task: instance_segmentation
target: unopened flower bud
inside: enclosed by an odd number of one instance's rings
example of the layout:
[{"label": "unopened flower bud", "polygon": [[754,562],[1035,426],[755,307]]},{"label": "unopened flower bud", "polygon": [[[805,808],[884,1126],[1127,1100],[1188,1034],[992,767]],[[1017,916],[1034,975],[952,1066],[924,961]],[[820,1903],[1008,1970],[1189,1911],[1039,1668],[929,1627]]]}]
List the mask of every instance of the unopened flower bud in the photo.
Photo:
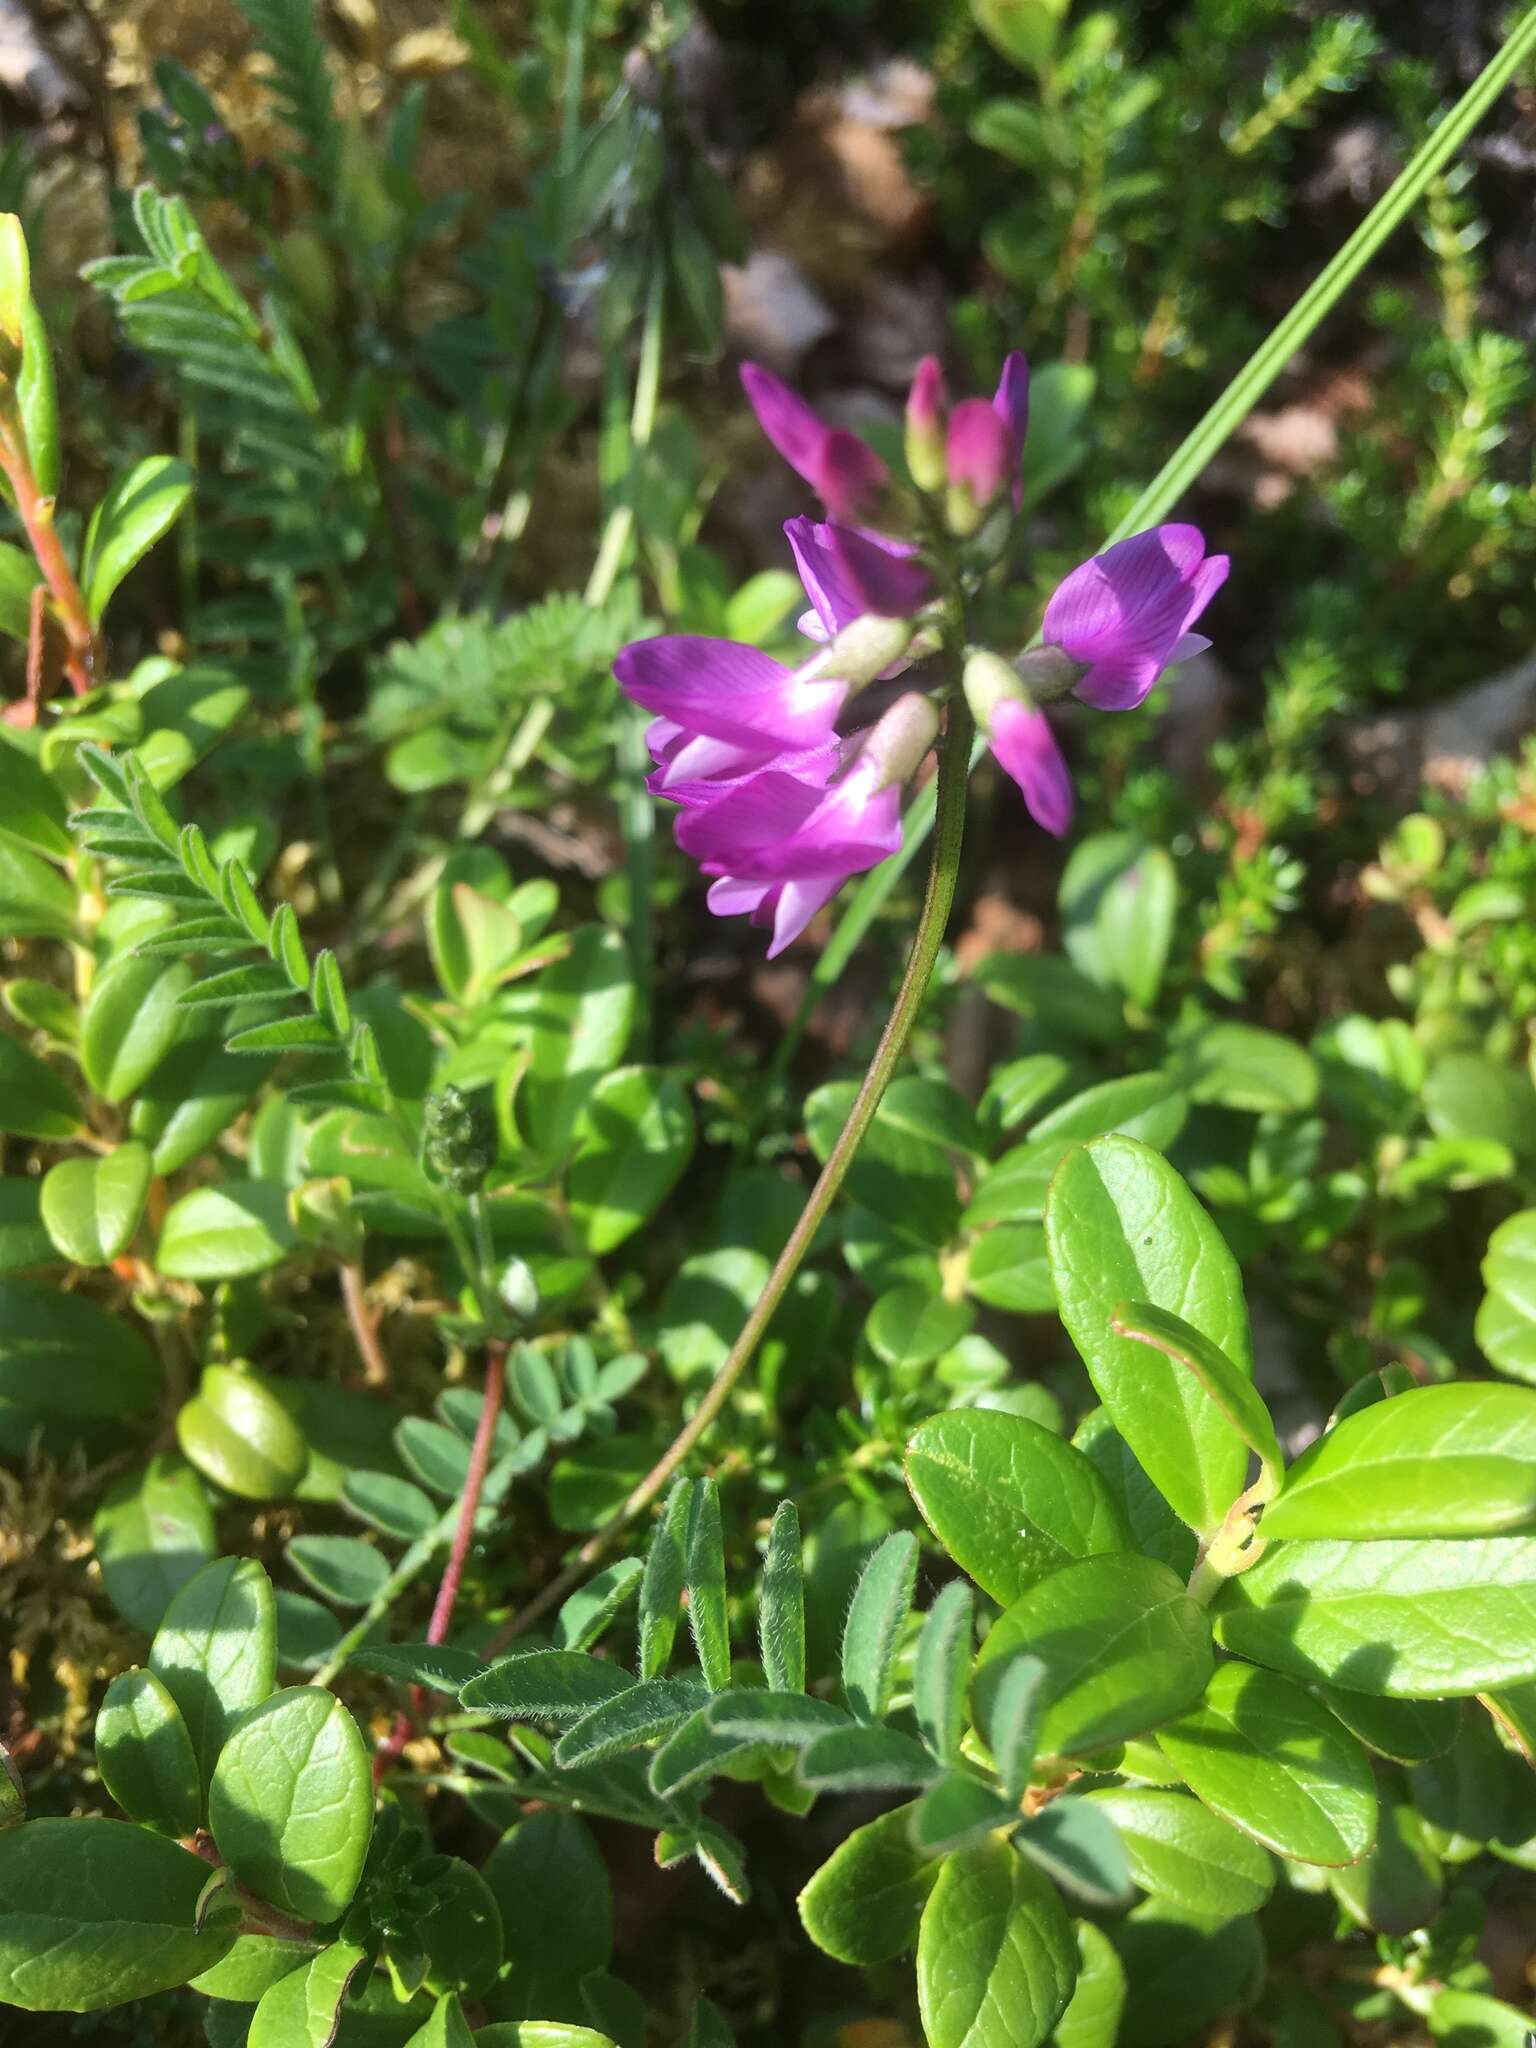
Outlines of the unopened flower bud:
[{"label": "unopened flower bud", "polygon": [[921,491],[936,491],[946,482],[945,427],[947,391],[942,368],[937,358],[931,355],[923,357],[912,380],[906,408],[905,456],[912,479]]},{"label": "unopened flower bud", "polygon": [[990,734],[998,707],[1007,702],[1032,705],[1032,698],[1013,664],[991,650],[975,649],[967,656],[962,677],[964,694],[982,734]]},{"label": "unopened flower bud", "polygon": [[452,1084],[428,1096],[424,1108],[423,1136],[427,1161],[443,1181],[458,1194],[473,1194],[483,1183],[496,1158],[496,1132],[494,1116],[483,1098],[470,1098]]},{"label": "unopened flower bud", "polygon": [[530,1321],[537,1313],[540,1301],[539,1289],[531,1268],[523,1259],[515,1257],[509,1260],[498,1281],[498,1293],[503,1304],[522,1321]]},{"label": "unopened flower bud", "polygon": [[1039,700],[1050,701],[1067,695],[1087,672],[1088,664],[1075,659],[1060,646],[1049,644],[1021,653],[1014,665],[1026,688]]},{"label": "unopened flower bud", "polygon": [[815,677],[838,678],[857,690],[879,677],[906,652],[913,636],[914,623],[911,619],[885,617],[870,613],[859,617],[844,628],[810,664]]},{"label": "unopened flower bud", "polygon": [[24,322],[30,297],[30,274],[28,249],[20,221],[15,214],[0,214],[0,376],[13,383],[21,369],[24,345]]},{"label": "unopened flower bud", "polygon": [[990,403],[980,399],[963,400],[950,415],[946,447],[946,469],[949,485],[946,501],[947,518],[952,531],[964,537],[977,531],[988,509],[1012,480],[1017,458],[1012,432]]},{"label": "unopened flower bud", "polygon": [[940,724],[938,708],[930,697],[918,692],[907,692],[898,698],[871,729],[859,756],[858,767],[865,775],[876,776],[872,786],[877,789],[908,781],[936,741]]}]

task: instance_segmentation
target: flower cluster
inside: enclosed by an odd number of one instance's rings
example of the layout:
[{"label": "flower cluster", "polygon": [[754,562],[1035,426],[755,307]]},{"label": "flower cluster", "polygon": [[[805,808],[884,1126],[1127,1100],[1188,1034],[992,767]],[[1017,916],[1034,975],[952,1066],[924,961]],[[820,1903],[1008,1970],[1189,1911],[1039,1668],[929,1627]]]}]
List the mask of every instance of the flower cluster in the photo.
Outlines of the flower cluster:
[{"label": "flower cluster", "polygon": [[[614,667],[625,694],[655,715],[646,737],[655,767],[648,787],[680,806],[676,840],[710,878],[709,908],[771,927],[770,958],[790,944],[851,875],[874,866],[901,846],[901,792],[933,745],[940,727],[939,694],[917,688],[872,693],[887,708],[868,717],[860,698],[935,651],[947,582],[968,589],[1021,502],[1029,381],[1022,355],[1009,355],[994,397],[949,404],[941,365],[929,357],[917,369],[906,408],[905,458],[932,548],[877,530],[896,492],[887,464],[855,433],[829,424],[778,378],[753,363],[742,367],[743,386],[767,438],[823,502],[828,519],[794,518],[785,528],[810,607],[798,624],[810,650],[793,668],[748,645],[680,634],[630,644]],[[981,648],[968,651],[963,676],[964,694],[991,749],[1043,829],[1060,836],[1072,817],[1072,780],[1041,703],[1069,692],[1102,711],[1139,705],[1167,667],[1210,643],[1190,630],[1228,574],[1226,556],[1208,556],[1197,528],[1173,523],[1134,536],[1071,571],[1045,606],[1039,645],[1011,661]]]}]

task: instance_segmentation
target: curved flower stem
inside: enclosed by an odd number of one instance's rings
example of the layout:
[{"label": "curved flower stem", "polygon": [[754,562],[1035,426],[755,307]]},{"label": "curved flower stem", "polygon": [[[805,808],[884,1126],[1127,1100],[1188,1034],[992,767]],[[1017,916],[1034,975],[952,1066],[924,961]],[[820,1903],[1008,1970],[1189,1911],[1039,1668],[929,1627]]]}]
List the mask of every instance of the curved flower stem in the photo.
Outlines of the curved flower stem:
[{"label": "curved flower stem", "polygon": [[951,700],[937,778],[936,831],[924,899],[908,962],[896,1000],[849,1115],[761,1294],[695,1412],[615,1514],[583,1546],[570,1566],[549,1583],[497,1638],[496,1648],[513,1639],[575,1587],[625,1528],[662,1494],[676,1471],[721,1414],[832,1205],[905,1050],[925,996],[949,918],[959,872],[973,725],[962,697]]}]

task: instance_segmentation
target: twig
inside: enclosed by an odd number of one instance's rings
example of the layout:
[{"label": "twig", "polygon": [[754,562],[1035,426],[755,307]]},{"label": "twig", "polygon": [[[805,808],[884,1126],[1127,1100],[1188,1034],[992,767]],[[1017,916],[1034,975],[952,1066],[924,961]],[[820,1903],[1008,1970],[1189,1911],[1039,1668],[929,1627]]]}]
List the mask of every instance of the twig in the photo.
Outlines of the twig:
[{"label": "twig", "polygon": [[354,1260],[340,1264],[339,1273],[341,1291],[348,1319],[363,1366],[365,1383],[376,1388],[388,1385],[391,1377],[389,1363],[381,1344],[377,1327],[366,1302],[364,1278],[360,1264]]}]

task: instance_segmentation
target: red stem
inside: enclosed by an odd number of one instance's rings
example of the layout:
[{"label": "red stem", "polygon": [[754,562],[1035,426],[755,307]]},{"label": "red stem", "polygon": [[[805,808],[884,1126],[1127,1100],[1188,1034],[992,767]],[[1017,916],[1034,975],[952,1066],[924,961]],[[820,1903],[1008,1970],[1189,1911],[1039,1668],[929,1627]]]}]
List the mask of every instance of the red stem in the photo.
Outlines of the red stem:
[{"label": "red stem", "polygon": [[[435,1601],[426,1640],[433,1645],[441,1644],[448,1636],[472,1539],[503,1396],[506,1345],[492,1342],[488,1350],[484,1392],[453,1541]],[[404,1712],[399,1714],[389,1735],[376,1749],[373,1768],[374,1783],[378,1785],[409,1739],[410,1719]],[[416,1685],[412,1690],[413,1707],[419,1716],[425,1706],[426,1690]]]},{"label": "red stem", "polygon": [[40,493],[17,418],[0,421],[0,464],[8,478],[32,553],[53,597],[68,646],[65,668],[76,694],[84,694],[96,685],[97,642],[78,581],[68,561],[54,523],[54,500]]}]

